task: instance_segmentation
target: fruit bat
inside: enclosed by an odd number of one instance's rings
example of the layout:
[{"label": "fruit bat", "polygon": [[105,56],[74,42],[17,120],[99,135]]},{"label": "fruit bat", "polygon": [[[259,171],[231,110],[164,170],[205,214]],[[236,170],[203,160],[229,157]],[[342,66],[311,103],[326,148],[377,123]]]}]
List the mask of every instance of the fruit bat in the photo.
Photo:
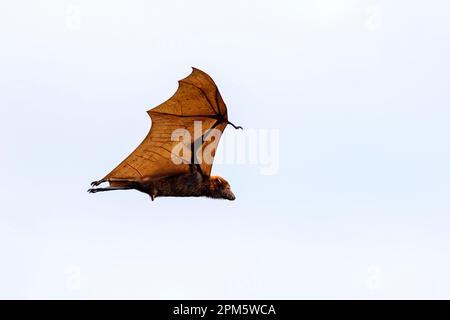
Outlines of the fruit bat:
[{"label": "fruit bat", "polygon": [[[229,121],[226,106],[215,83],[209,75],[199,69],[193,68],[192,73],[187,77],[179,81],[178,89],[170,99],[147,112],[151,118],[152,124],[149,133],[139,146],[121,163],[102,179],[91,183],[92,188],[87,191],[93,193],[105,191],[134,189],[149,194],[152,200],[158,197],[197,197],[202,196],[212,198],[234,200],[235,197],[228,182],[220,176],[210,176],[215,152],[221,136],[228,123],[236,129],[243,129]],[[109,182],[109,187],[97,187],[104,182]]]}]

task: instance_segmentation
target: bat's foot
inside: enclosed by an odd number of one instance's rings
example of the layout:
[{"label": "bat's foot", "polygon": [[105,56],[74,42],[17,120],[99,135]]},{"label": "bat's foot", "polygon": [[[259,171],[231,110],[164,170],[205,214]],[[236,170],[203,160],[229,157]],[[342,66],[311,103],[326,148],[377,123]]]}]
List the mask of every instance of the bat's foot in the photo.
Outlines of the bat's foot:
[{"label": "bat's foot", "polygon": [[94,187],[99,186],[102,182],[103,184],[104,180],[98,180],[100,181],[95,181],[91,182],[91,186]]},{"label": "bat's foot", "polygon": [[99,191],[100,190],[93,188],[91,188],[86,191],[89,193],[95,193]]}]

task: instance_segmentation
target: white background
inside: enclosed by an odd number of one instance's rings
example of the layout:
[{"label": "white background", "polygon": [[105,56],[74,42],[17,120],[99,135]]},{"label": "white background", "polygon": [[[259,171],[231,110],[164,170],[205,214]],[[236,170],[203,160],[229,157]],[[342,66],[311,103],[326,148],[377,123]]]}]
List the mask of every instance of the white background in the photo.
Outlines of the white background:
[{"label": "white background", "polygon": [[[449,86],[450,26],[448,1],[378,1],[374,0],[258,1],[23,1],[1,0],[0,5],[0,134],[2,181],[0,185],[0,297],[5,298],[375,298],[450,298],[449,218],[450,210],[450,99]],[[90,181],[103,177],[139,144],[151,125],[145,111],[168,99],[176,91],[177,81],[189,74],[193,65],[209,73],[216,81],[227,104],[231,121],[248,129],[279,129],[279,169],[276,175],[262,175],[258,165],[216,165],[212,172],[226,177],[238,198],[234,202],[205,199],[162,198],[152,203],[147,195],[131,191],[87,195]],[[230,126],[221,140],[225,143],[232,133]]]}]

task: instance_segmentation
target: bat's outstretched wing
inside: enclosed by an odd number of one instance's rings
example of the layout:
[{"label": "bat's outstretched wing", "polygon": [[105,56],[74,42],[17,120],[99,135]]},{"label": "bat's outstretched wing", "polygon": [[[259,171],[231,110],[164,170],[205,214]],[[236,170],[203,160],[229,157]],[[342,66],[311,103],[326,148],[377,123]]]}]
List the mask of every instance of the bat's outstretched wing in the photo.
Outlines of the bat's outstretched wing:
[{"label": "bat's outstretched wing", "polygon": [[[211,172],[213,156],[221,135],[212,137],[213,129],[217,129],[220,135],[228,124],[227,108],[216,85],[210,76],[194,67],[192,73],[184,79],[179,81],[179,86],[176,92],[170,99],[158,106],[148,111],[152,121],[152,125],[148,134],[141,144],[121,163],[104,178],[107,179],[115,178],[128,179],[138,179],[144,177],[156,177],[187,173],[193,169],[193,163],[197,163],[196,168],[204,175],[209,176]],[[172,139],[172,133],[178,129],[186,129],[192,138],[190,144],[191,152],[189,156],[173,153],[180,142]],[[198,163],[199,159],[194,157],[198,152],[193,146],[201,145],[203,150],[208,146],[212,159]],[[198,120],[196,127],[198,131],[194,133],[194,124]],[[200,138],[198,130],[201,121],[201,131]],[[173,156],[178,161],[173,162]]]}]

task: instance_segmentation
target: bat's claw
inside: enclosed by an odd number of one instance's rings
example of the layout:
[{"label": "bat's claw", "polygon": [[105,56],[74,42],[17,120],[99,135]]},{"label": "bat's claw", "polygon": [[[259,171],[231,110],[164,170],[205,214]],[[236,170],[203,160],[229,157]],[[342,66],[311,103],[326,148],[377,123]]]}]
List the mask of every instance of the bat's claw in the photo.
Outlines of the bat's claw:
[{"label": "bat's claw", "polygon": [[243,130],[243,127],[241,126],[237,126],[231,122],[230,121],[226,122],[231,125],[236,129],[240,129]]},{"label": "bat's claw", "polygon": [[92,183],[91,181],[91,186],[94,187],[95,187],[101,184],[103,182],[101,181],[93,181]]},{"label": "bat's claw", "polygon": [[93,188],[91,188],[86,191],[89,193],[96,193],[97,191],[97,189]]}]

